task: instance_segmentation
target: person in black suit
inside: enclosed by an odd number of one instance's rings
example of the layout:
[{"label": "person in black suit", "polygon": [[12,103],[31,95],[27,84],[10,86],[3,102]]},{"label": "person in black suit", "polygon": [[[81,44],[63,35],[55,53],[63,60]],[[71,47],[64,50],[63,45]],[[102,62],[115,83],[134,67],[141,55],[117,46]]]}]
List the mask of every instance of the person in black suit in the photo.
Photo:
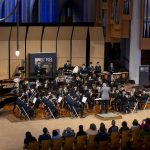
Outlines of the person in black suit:
[{"label": "person in black suit", "polygon": [[66,70],[70,68],[71,66],[70,61],[68,59],[67,61],[64,65],[64,70]]},{"label": "person in black suit", "polygon": [[88,72],[91,76],[94,70],[94,68],[91,61],[90,64],[87,69],[88,69]]},{"label": "person in black suit", "polygon": [[81,75],[89,73],[88,72],[88,71],[85,65],[86,64],[82,64],[82,69],[81,67],[80,73]]},{"label": "person in black suit", "polygon": [[108,72],[113,73],[115,72],[115,69],[113,63],[109,63],[111,64],[108,66]]},{"label": "person in black suit", "polygon": [[49,99],[49,95],[45,96],[43,99],[43,103],[44,103],[47,110],[49,111],[49,108],[50,110],[56,118],[58,116],[58,112],[52,101]]},{"label": "person in black suit", "polygon": [[100,67],[99,62],[97,62],[95,68],[95,74],[97,75],[101,73],[101,65]]},{"label": "person in black suit", "polygon": [[45,126],[43,129],[43,134],[39,136],[38,140],[41,144],[41,141],[46,140],[50,140],[51,139],[51,135],[49,133],[47,128]]}]

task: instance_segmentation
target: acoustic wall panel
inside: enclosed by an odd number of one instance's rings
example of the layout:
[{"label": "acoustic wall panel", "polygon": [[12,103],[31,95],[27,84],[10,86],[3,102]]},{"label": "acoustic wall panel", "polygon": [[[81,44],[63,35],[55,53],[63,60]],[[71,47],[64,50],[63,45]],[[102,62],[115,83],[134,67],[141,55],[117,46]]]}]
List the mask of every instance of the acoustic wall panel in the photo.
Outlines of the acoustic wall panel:
[{"label": "acoustic wall panel", "polygon": [[74,27],[60,27],[58,35],[57,44],[57,67],[60,68],[58,67],[63,67],[64,63],[69,59],[70,61],[70,57],[71,43],[71,36],[73,28]]},{"label": "acoustic wall panel", "polygon": [[102,68],[103,71],[104,67],[104,39],[103,32],[101,27],[89,27],[90,39],[90,61],[93,62],[93,66],[94,64],[95,66],[96,62],[100,62],[100,64]]},{"label": "acoustic wall panel", "polygon": [[42,44],[42,52],[45,52],[56,53],[56,41],[58,29],[58,27],[45,27],[43,35]]},{"label": "acoustic wall panel", "polygon": [[11,30],[11,27],[0,27],[0,80],[3,79],[8,79],[9,77],[9,38]]},{"label": "acoustic wall panel", "polygon": [[75,66],[81,66],[81,65],[86,63],[86,43],[87,31],[88,27],[74,27],[74,30],[72,40],[72,65]]},{"label": "acoustic wall panel", "polygon": [[25,41],[26,31],[26,27],[19,27],[19,47],[20,55],[17,57],[15,54],[15,52],[17,48],[17,29],[16,27],[12,27],[12,29],[10,41],[10,77],[12,77],[15,71],[17,66],[21,66],[21,63],[24,62],[25,62]]},{"label": "acoustic wall panel", "polygon": [[41,27],[32,26],[30,27],[29,27],[27,36],[26,45],[26,76],[28,76],[29,67],[29,63],[28,59],[29,59],[28,57],[29,53],[34,53],[41,52],[41,41],[42,31],[43,27],[39,26]]}]

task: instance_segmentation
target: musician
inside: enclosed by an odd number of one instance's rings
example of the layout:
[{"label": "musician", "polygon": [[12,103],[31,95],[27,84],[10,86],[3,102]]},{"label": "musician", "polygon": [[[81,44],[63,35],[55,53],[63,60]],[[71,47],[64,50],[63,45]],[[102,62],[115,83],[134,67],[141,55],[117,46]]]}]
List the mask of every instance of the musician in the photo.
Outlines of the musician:
[{"label": "musician", "polygon": [[41,103],[41,99],[39,95],[40,94],[36,94],[33,100],[34,106],[34,108],[38,108]]},{"label": "musician", "polygon": [[94,105],[94,99],[92,97],[93,94],[92,89],[90,89],[85,93],[85,97],[87,97],[87,102],[90,110],[91,109],[92,109]]},{"label": "musician", "polygon": [[40,85],[41,87],[41,84],[39,80],[40,79],[37,79],[35,85],[36,83],[35,88],[38,89],[39,87]]},{"label": "musician", "polygon": [[139,102],[140,108],[142,108],[142,104],[145,104],[147,101],[149,97],[149,96],[144,88],[142,91],[142,94],[140,94],[140,98]]},{"label": "musician", "polygon": [[42,67],[41,61],[37,61],[37,64],[35,66],[35,70],[36,76],[40,76],[41,75],[41,71]]},{"label": "musician", "polygon": [[95,74],[97,75],[101,73],[101,65],[100,67],[99,62],[97,62],[95,68]]},{"label": "musician", "polygon": [[80,72],[81,75],[89,73],[88,72],[88,71],[85,65],[86,64],[83,64],[81,69]]},{"label": "musician", "polygon": [[100,113],[102,113],[103,107],[105,104],[105,113],[109,112],[108,111],[108,104],[109,100],[110,96],[109,98],[110,91],[110,87],[108,87],[106,83],[103,83],[103,87],[101,89],[101,98],[102,98],[100,106]]},{"label": "musician", "polygon": [[46,80],[44,86],[44,87],[47,91],[50,87],[50,83],[49,80]]},{"label": "musician", "polygon": [[71,66],[70,61],[68,59],[67,61],[64,65],[64,70],[66,70],[70,68]]},{"label": "musician", "polygon": [[[18,98],[16,102],[16,106],[17,104],[22,114],[25,115],[25,112],[26,112],[29,116],[29,117],[33,117],[34,115],[34,111],[32,107],[30,106],[29,105],[29,104],[24,102],[23,99],[23,97],[22,96],[18,97]],[[25,109],[25,111],[24,113],[24,111]],[[23,110],[23,109],[24,109],[24,110]]]},{"label": "musician", "polygon": [[108,65],[108,70],[110,73],[114,73],[115,71],[115,69],[113,63],[110,63],[109,67]]},{"label": "musician", "polygon": [[120,107],[121,100],[121,96],[122,96],[118,89],[117,88],[114,92],[113,97],[114,98],[111,102],[111,106],[112,110],[117,110],[118,112],[118,107],[120,111],[119,105]]},{"label": "musician", "polygon": [[129,109],[128,96],[129,98],[128,92],[127,94],[125,90],[123,90],[122,93],[120,107],[120,111],[123,111],[121,112],[126,113],[127,110],[129,113]]},{"label": "musician", "polygon": [[108,83],[111,88],[111,91],[113,89],[115,81],[115,79],[112,73],[108,78]]},{"label": "musician", "polygon": [[94,70],[94,68],[91,61],[90,64],[87,69],[88,69],[88,72],[91,76]]},{"label": "musician", "polygon": [[82,103],[80,100],[80,97],[77,95],[75,95],[74,98],[74,107],[77,113],[80,114],[81,119],[82,118],[84,118],[83,113],[83,109],[84,111]]},{"label": "musician", "polygon": [[129,102],[129,108],[134,107],[136,102],[137,102],[136,98],[133,92],[131,90],[130,95],[130,96],[128,100]]},{"label": "musician", "polygon": [[50,99],[48,94],[45,96],[44,97],[42,101],[45,105],[47,110],[49,111],[49,108],[50,110],[56,118],[58,116],[58,112],[51,99]]}]

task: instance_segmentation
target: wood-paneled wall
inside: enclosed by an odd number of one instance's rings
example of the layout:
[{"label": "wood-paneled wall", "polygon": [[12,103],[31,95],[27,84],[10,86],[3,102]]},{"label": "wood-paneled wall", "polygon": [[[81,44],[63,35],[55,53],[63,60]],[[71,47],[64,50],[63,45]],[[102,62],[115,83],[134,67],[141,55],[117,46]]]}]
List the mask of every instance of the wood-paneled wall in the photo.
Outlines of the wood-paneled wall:
[{"label": "wood-paneled wall", "polygon": [[1,54],[0,55],[0,79],[6,79],[11,78],[17,66],[21,66],[21,62],[25,62],[26,73],[26,77],[28,77],[28,73],[29,64],[28,57],[30,53],[35,53],[48,52],[57,54],[57,68],[63,67],[64,63],[69,59],[73,66],[81,66],[83,63],[86,64],[86,42],[88,27],[90,32],[91,45],[90,49],[90,61],[92,61],[94,65],[98,60],[103,68],[104,60],[104,43],[102,29],[97,27],[78,26],[72,27],[74,26],[45,26],[47,27],[39,26],[19,26],[19,46],[20,56],[16,57],[15,53],[17,46],[17,31],[16,26],[11,27],[7,26],[8,27],[0,27],[0,46],[1,44],[0,50]]}]

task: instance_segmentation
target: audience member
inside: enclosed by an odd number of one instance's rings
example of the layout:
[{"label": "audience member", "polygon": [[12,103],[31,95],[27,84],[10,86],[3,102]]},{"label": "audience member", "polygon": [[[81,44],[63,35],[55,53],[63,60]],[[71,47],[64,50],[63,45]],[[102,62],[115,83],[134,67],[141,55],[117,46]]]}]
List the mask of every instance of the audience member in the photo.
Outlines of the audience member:
[{"label": "audience member", "polygon": [[29,131],[25,133],[24,145],[24,149],[28,149],[29,144],[32,142],[37,141],[35,137],[32,136],[31,131],[30,133]]},{"label": "audience member", "polygon": [[141,129],[142,127],[143,129],[146,124],[150,130],[150,118],[147,118],[143,120],[141,125]]},{"label": "audience member", "polygon": [[129,129],[128,125],[127,127],[127,123],[128,122],[124,121],[122,122],[122,126],[119,130],[120,134],[121,133],[124,131],[130,130]]},{"label": "audience member", "polygon": [[108,129],[108,133],[110,136],[112,132],[118,132],[119,128],[118,130],[118,126],[116,126],[116,124],[115,120],[112,120],[111,123],[112,126]]},{"label": "audience member", "polygon": [[79,125],[79,130],[76,135],[77,136],[75,137],[80,136],[86,135],[86,133],[83,128],[83,125]]},{"label": "audience member", "polygon": [[132,123],[131,130],[138,129],[140,128],[140,126],[137,120],[135,118]]},{"label": "audience member", "polygon": [[103,123],[100,124],[100,128],[98,132],[98,133],[95,138],[94,141],[99,142],[100,141],[104,141],[108,140],[108,137],[109,139],[105,126],[105,124]]},{"label": "audience member", "polygon": [[52,133],[52,140],[61,139],[60,131],[58,130],[53,130]]},{"label": "audience member", "polygon": [[47,140],[51,139],[51,137],[49,133],[47,128],[45,126],[43,129],[43,134],[39,136],[38,141],[41,142],[43,140]]},{"label": "audience member", "polygon": [[63,132],[62,134],[63,138],[70,137],[75,137],[75,133],[74,130],[69,127],[67,127]]},{"label": "audience member", "polygon": [[95,124],[94,123],[90,124],[90,127],[89,128],[86,132],[87,136],[94,135],[95,135],[99,132],[98,131]]},{"label": "audience member", "polygon": [[150,136],[150,129],[147,124],[145,124],[143,130],[142,128],[140,134],[142,139],[143,138],[146,136]]}]

